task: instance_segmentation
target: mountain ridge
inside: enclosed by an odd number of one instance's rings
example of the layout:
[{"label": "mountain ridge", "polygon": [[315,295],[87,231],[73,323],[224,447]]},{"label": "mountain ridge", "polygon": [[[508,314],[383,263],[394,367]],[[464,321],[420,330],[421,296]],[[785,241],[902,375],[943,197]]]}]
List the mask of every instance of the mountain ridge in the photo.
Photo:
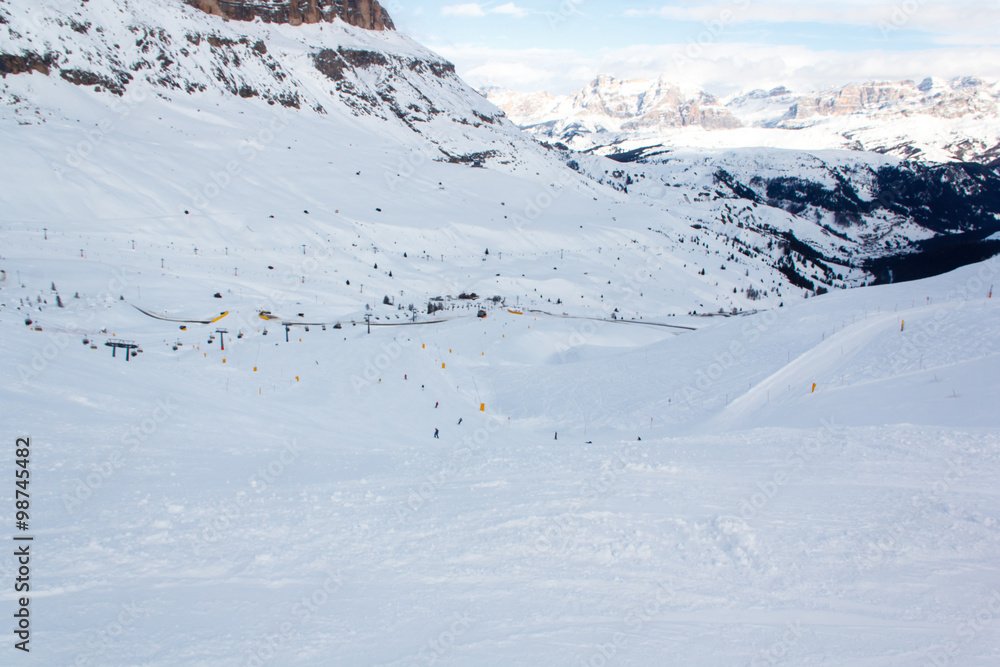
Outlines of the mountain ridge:
[{"label": "mountain ridge", "polygon": [[265,22],[295,25],[331,22],[338,18],[351,25],[370,30],[394,30],[394,25],[386,10],[375,0],[183,0],[188,4],[208,13],[239,21],[252,21],[258,18]]},{"label": "mountain ridge", "polygon": [[[577,150],[592,150],[611,145],[649,143],[662,139],[665,145],[717,148],[750,147],[754,145],[811,149],[839,148],[879,152],[928,161],[972,161],[988,163],[1000,157],[1000,84],[973,77],[960,77],[944,81],[928,77],[922,81],[875,81],[831,87],[815,92],[794,92],[783,86],[768,90],[756,89],[718,98],[702,90],[681,88],[662,77],[652,80],[621,80],[606,75],[598,77],[576,93],[556,97],[548,93],[521,93],[491,87],[480,91],[518,125],[545,140],[562,142]],[[695,130],[708,130],[712,136],[695,136]]]}]

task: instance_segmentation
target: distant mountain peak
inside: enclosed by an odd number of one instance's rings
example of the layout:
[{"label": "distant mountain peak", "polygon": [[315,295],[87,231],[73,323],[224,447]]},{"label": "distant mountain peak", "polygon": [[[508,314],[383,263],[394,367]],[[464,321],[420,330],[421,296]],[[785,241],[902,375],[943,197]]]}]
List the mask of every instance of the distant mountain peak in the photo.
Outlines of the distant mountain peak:
[{"label": "distant mountain peak", "polygon": [[[660,76],[654,80],[625,80],[607,74],[594,78],[587,86],[568,96],[516,93],[494,89],[481,91],[516,123],[546,141],[555,141],[583,151],[630,142],[629,146],[681,145],[688,140],[705,147],[746,147],[748,142],[774,141],[775,146],[803,149],[836,148],[873,151],[933,161],[968,160],[991,163],[1000,153],[1000,84],[972,76],[944,79],[927,77],[920,81],[868,80],[811,91],[794,91],[785,85],[736,93],[721,100],[703,90],[687,88]],[[712,133],[712,137],[684,131],[688,128],[711,130],[754,129],[743,133]]]}]

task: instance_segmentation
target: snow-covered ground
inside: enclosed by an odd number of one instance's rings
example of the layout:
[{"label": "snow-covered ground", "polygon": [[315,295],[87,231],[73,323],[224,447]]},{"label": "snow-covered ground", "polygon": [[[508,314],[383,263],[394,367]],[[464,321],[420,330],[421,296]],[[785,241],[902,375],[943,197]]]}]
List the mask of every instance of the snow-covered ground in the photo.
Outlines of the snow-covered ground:
[{"label": "snow-covered ground", "polygon": [[[120,236],[37,234],[5,228],[0,316],[5,437],[32,436],[33,640],[30,664],[128,665],[715,664],[996,664],[1000,647],[993,621],[1000,610],[998,503],[995,480],[1000,472],[998,302],[986,297],[1000,267],[996,260],[924,282],[846,291],[736,318],[658,318],[693,330],[571,318],[490,306],[485,320],[461,306],[418,320],[442,323],[394,327],[355,326],[333,294],[298,282],[275,292],[266,267],[249,264],[238,277],[225,275],[234,259],[208,249],[149,268],[168,252],[141,234],[134,251]],[[256,314],[265,305],[280,317],[344,323],[343,329],[283,327]],[[179,324],[146,317],[130,302],[196,320],[230,312],[215,324]],[[135,339],[144,351],[127,362],[102,345],[110,338]],[[536,260],[490,257],[514,274],[538,269]],[[263,253],[256,264],[298,262],[291,248]],[[397,322],[395,308],[374,305],[380,323]],[[10,555],[0,558],[2,578],[13,579],[15,563]],[[226,326],[225,352],[207,336]],[[576,272],[565,284],[584,292],[586,279]]]}]

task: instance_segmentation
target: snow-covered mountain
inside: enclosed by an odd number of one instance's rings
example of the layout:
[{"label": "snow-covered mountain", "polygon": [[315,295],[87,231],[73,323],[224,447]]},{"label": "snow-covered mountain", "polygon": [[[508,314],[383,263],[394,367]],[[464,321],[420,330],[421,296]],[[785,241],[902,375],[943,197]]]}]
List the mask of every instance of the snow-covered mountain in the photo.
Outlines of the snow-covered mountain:
[{"label": "snow-covered mountain", "polygon": [[331,15],[332,22],[296,26],[276,21],[237,22],[221,20],[180,2],[125,3],[96,1],[60,11],[21,2],[0,4],[0,19],[8,26],[0,32],[0,101],[22,125],[74,114],[57,98],[63,81],[97,93],[106,92],[123,99],[116,102],[115,108],[129,107],[129,99],[148,95],[217,106],[223,98],[259,99],[269,104],[303,111],[301,115],[336,113],[370,117],[405,127],[419,135],[432,158],[471,162],[490,160],[511,164],[516,162],[510,139],[521,135],[513,125],[455,75],[454,66],[395,30],[376,31],[355,27]]},{"label": "snow-covered mountain", "polygon": [[694,126],[716,129],[740,127],[740,123],[715,97],[701,91],[684,91],[661,78],[653,82],[638,80],[622,81],[609,76],[601,76],[580,91],[570,96],[555,97],[545,93],[518,93],[497,88],[490,88],[483,91],[488,99],[502,109],[516,122],[537,132],[546,127],[554,137],[557,133],[564,135],[570,132],[574,123],[579,124],[580,130],[599,133],[661,131],[671,128]]},{"label": "snow-covered mountain", "polygon": [[578,150],[596,150],[607,153],[640,145],[659,144],[670,147],[727,148],[764,146],[810,150],[834,148],[877,152],[926,161],[972,161],[987,163],[1000,157],[1000,83],[967,77],[944,81],[928,78],[922,81],[872,82],[837,87],[815,92],[794,92],[784,87],[740,93],[721,100],[699,90],[683,91],[663,79],[624,81],[603,75],[575,94],[555,97],[546,93],[518,93],[490,87],[482,92],[521,126],[546,141],[558,141]]}]

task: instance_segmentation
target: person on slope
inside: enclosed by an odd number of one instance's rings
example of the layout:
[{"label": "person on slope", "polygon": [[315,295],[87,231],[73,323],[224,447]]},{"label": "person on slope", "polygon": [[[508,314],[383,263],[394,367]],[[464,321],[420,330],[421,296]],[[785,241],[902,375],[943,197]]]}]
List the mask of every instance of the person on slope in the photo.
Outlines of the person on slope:
[{"label": "person on slope", "polygon": [[434,433],[434,438],[439,439],[439,431],[436,427]]}]

